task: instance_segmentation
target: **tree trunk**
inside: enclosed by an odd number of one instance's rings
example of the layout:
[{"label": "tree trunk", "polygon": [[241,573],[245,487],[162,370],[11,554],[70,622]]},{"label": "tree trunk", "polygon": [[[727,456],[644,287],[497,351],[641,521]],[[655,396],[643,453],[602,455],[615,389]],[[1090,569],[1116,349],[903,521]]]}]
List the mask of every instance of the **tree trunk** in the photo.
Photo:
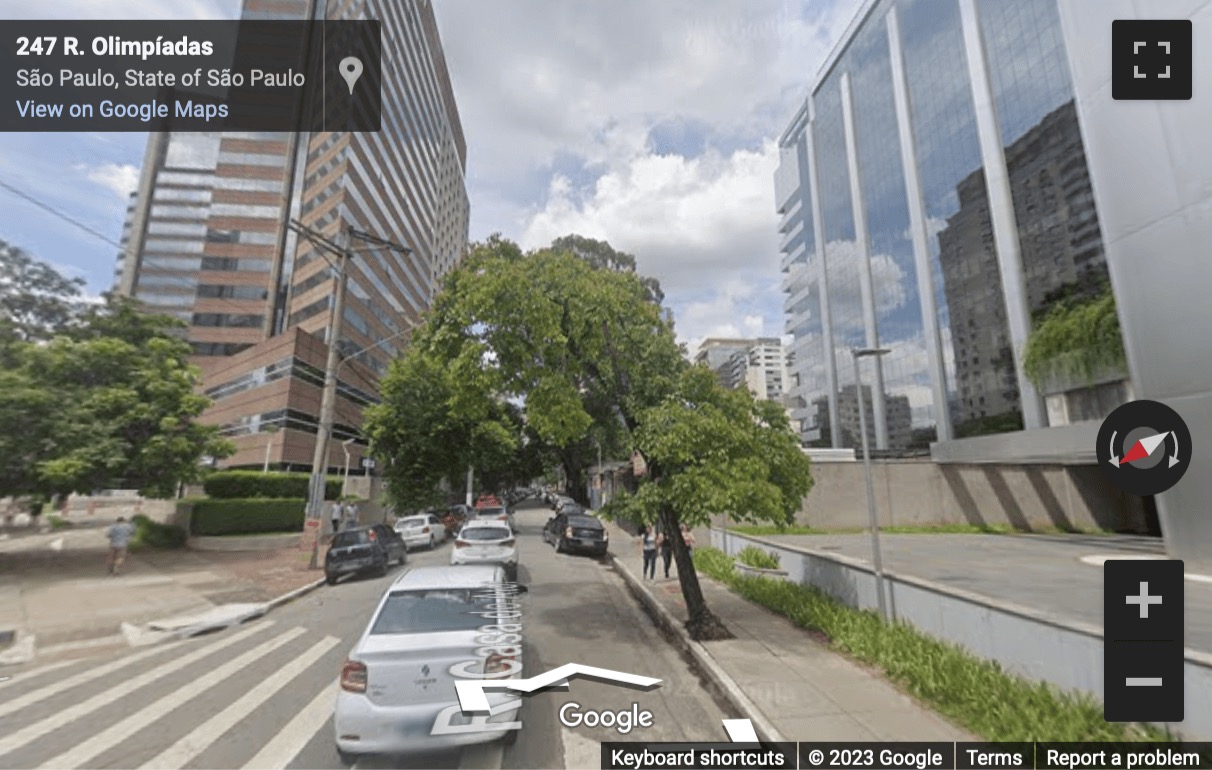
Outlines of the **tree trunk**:
[{"label": "tree trunk", "polygon": [[680,524],[676,516],[670,508],[664,506],[661,511],[661,530],[666,536],[671,538],[678,576],[689,617],[686,627],[691,638],[697,641],[709,641],[735,638],[719,618],[707,607],[692,560],[681,534]]},{"label": "tree trunk", "polygon": [[563,462],[567,484],[567,495],[582,505],[586,505],[585,474],[578,453],[572,449],[563,452]]}]

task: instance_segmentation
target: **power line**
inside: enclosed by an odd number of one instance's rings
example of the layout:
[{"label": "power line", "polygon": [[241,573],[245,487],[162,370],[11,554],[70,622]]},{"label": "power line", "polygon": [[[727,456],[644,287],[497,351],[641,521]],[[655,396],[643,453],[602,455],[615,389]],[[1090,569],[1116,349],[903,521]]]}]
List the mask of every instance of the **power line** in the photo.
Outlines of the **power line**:
[{"label": "power line", "polygon": [[[37,207],[106,243],[117,248],[123,257],[134,258],[138,255],[128,247],[85,224],[76,218],[49,204],[36,198],[0,179],[0,187]],[[163,274],[155,274],[156,278],[177,282],[180,288],[196,290],[199,281],[193,281],[183,276]],[[224,303],[223,307],[241,315],[248,314],[249,308],[233,304],[231,300],[220,298],[198,297],[195,293],[194,300],[207,299]],[[171,306],[152,305],[162,312],[172,315]],[[131,267],[128,263],[127,268]]]}]

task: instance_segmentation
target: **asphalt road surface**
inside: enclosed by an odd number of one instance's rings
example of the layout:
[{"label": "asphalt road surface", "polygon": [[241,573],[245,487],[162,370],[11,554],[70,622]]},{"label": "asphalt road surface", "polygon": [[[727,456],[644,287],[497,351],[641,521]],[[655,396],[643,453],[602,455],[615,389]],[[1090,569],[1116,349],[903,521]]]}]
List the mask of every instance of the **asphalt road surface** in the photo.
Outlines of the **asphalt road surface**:
[{"label": "asphalt road surface", "polygon": [[[333,744],[332,715],[339,669],[382,593],[400,572],[398,567],[383,578],[349,580],[317,591],[250,623],[202,637],[23,671],[2,672],[11,679],[0,682],[0,768],[342,768]],[[548,691],[527,697],[519,716],[523,726],[514,745],[493,744],[440,754],[359,758],[358,768],[599,768],[602,740],[727,741],[721,720],[738,715],[723,711],[677,652],[664,640],[610,567],[589,557],[558,555],[538,534],[551,512],[532,503],[518,507],[520,580],[531,588],[524,601],[524,678],[572,662],[663,679],[661,686],[646,692],[575,678],[566,691]],[[596,711],[642,710],[652,712],[652,726],[623,735],[613,728],[565,727],[559,720],[560,707],[572,702]],[[449,541],[433,550],[410,552],[407,567],[449,563]],[[632,543],[614,543],[611,548],[631,548]]]}]

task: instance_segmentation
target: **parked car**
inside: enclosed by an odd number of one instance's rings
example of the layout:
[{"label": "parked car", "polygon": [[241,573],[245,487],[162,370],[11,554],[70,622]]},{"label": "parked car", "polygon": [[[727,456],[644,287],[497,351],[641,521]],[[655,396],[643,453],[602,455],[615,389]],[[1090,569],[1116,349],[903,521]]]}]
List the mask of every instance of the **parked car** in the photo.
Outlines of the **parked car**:
[{"label": "parked car", "polygon": [[385,525],[379,524],[350,529],[339,532],[334,536],[325,557],[325,577],[328,585],[334,585],[341,576],[349,574],[370,573],[380,576],[385,574],[391,564],[404,565],[407,559],[407,547],[399,534]]},{"label": "parked car", "polygon": [[[353,765],[361,755],[422,752],[452,748],[503,739],[511,743],[518,731],[469,731],[432,735],[435,722],[444,714],[460,719],[453,667],[469,661],[480,661],[477,674],[498,674],[520,659],[520,654],[506,657],[494,652],[486,657],[481,652],[481,627],[492,623],[481,614],[487,607],[483,587],[508,580],[503,567],[488,565],[413,568],[397,578],[380,600],[367,627],[351,651],[341,670],[334,719],[337,752],[345,765]],[[490,708],[518,699],[516,693],[486,692]],[[489,724],[514,722],[517,708],[489,716]],[[518,593],[526,593],[526,586],[517,586]]]},{"label": "parked car", "polygon": [[467,522],[456,538],[451,554],[451,565],[486,564],[493,564],[501,566],[505,569],[510,580],[516,578],[518,555],[514,533],[507,523],[495,520],[484,520],[476,519]]},{"label": "parked car", "polygon": [[402,518],[396,522],[394,529],[401,537],[408,548],[421,547],[434,548],[438,542],[444,542],[447,538],[447,530],[441,519],[435,513],[424,513]]},{"label": "parked car", "polygon": [[511,529],[516,529],[514,516],[511,510],[504,506],[478,507],[474,512],[475,514],[474,521],[499,521],[508,524]]},{"label": "parked car", "polygon": [[565,508],[570,505],[579,506],[573,498],[566,496],[559,496],[556,501],[555,508],[557,514],[565,512]]},{"label": "parked car", "polygon": [[570,514],[560,514],[550,519],[544,529],[542,535],[545,541],[555,546],[557,553],[573,552],[587,552],[597,556],[605,555],[609,545],[609,535],[602,522],[595,517],[580,512]]}]

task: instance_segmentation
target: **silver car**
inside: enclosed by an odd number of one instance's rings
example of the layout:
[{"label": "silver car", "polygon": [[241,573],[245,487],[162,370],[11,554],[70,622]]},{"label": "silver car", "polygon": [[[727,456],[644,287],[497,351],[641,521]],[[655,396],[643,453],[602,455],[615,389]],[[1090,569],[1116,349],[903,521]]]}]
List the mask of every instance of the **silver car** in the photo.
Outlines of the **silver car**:
[{"label": "silver car", "polygon": [[[493,600],[485,598],[486,587],[505,584],[506,572],[498,566],[416,567],[398,578],[382,597],[367,628],[350,653],[342,669],[334,719],[337,750],[343,762],[353,764],[359,755],[414,753],[452,748],[516,737],[516,728],[493,729],[493,725],[514,722],[520,702],[516,693],[487,692],[490,708],[514,701],[519,705],[488,717],[478,729],[467,729],[474,719],[461,713],[455,686],[460,669],[470,682],[495,672],[493,679],[516,678],[521,669],[521,642],[511,639],[508,654],[483,653],[499,621],[488,618]],[[523,594],[526,588],[518,586],[512,590]]]},{"label": "silver car", "polygon": [[451,550],[451,565],[475,565],[490,564],[503,567],[509,580],[515,579],[517,574],[518,554],[515,534],[505,522],[473,520],[468,522],[460,531]]},{"label": "silver car", "polygon": [[432,549],[438,543],[445,541],[447,535],[445,526],[437,516],[431,513],[407,516],[400,519],[395,523],[394,528],[404,541],[408,548],[426,547]]}]

